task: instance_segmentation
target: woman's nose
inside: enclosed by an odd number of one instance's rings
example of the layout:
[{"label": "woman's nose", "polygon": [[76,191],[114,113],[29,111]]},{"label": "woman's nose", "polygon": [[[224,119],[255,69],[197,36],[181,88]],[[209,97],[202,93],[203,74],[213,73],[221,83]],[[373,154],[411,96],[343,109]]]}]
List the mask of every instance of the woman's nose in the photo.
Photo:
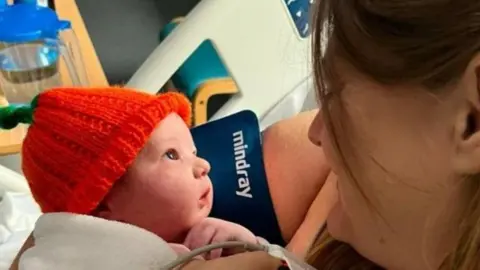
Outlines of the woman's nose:
[{"label": "woman's nose", "polygon": [[320,109],[317,114],[313,120],[310,126],[308,134],[310,141],[314,144],[318,146],[322,146],[321,137],[325,127],[324,126],[323,114],[322,113]]},{"label": "woman's nose", "polygon": [[207,176],[210,171],[211,168],[209,162],[204,159],[197,157],[196,163],[194,167],[194,177],[197,178],[201,178]]}]

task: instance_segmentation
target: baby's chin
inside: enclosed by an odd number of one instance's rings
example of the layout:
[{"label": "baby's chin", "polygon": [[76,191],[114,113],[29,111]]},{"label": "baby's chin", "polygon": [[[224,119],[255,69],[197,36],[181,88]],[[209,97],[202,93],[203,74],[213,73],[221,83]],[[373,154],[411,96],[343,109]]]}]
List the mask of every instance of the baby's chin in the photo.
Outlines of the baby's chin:
[{"label": "baby's chin", "polygon": [[189,226],[193,226],[200,222],[209,216],[212,208],[212,201],[211,199],[207,202],[205,202],[192,207],[193,209],[190,213],[190,219]]},{"label": "baby's chin", "polygon": [[199,200],[198,201],[198,205],[199,211],[203,213],[206,212],[206,216],[208,216],[209,215],[211,210],[212,210],[213,204],[213,189],[210,185],[210,187],[207,194],[203,194],[201,195]]},{"label": "baby's chin", "polygon": [[188,216],[183,216],[187,219],[184,220],[189,220],[189,222],[187,222],[187,227],[192,227],[198,223],[202,221],[209,216],[213,206],[213,192],[209,192],[206,196],[202,198],[203,197],[199,196],[201,198],[192,203],[188,210],[183,213],[187,214],[188,212]]},{"label": "baby's chin", "polygon": [[203,219],[209,216],[213,206],[213,198],[208,198],[207,201],[199,206],[199,215],[201,219]]}]

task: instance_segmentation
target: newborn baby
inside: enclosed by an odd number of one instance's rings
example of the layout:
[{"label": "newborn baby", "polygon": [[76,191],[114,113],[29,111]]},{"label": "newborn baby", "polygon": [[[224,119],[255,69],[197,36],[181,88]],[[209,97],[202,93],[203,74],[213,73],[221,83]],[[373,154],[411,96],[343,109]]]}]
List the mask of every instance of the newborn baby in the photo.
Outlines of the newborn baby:
[{"label": "newborn baby", "polygon": [[[195,146],[188,127],[190,119],[190,105],[185,97],[176,93],[169,93],[156,96],[121,88],[112,87],[103,89],[53,89],[39,94],[29,106],[1,108],[0,113],[0,127],[10,129],[20,122],[31,124],[23,144],[22,155],[22,168],[34,197],[44,213],[66,212],[94,216],[109,220],[132,224],[155,234],[171,244],[179,253],[211,243],[233,240],[257,242],[256,236],[242,226],[225,221],[208,217],[212,206],[213,192],[208,174],[210,169],[208,162],[197,156]],[[229,253],[217,250],[206,257],[213,258]]]},{"label": "newborn baby", "polygon": [[[210,166],[207,161],[197,156],[194,142],[187,125],[177,114],[171,113],[162,120],[125,174],[113,187],[93,214],[106,219],[125,222],[148,230],[163,238],[166,242],[177,243],[172,245],[178,252],[182,252],[212,243],[236,240],[255,242],[256,238],[251,232],[239,225],[218,219],[208,217],[212,206],[213,194],[212,185],[208,176]],[[220,256],[220,250],[216,250],[208,257],[212,258]]]}]

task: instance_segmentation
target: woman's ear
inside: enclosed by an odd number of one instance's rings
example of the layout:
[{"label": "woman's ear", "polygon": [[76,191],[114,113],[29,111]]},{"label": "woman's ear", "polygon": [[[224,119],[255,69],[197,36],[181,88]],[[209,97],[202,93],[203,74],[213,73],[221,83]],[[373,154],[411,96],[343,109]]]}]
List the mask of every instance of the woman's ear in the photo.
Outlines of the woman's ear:
[{"label": "woman's ear", "polygon": [[455,125],[455,137],[457,142],[456,153],[454,160],[454,167],[458,174],[470,175],[480,173],[480,55],[476,55],[472,60],[466,70],[460,82],[458,91],[461,91],[461,105]]}]

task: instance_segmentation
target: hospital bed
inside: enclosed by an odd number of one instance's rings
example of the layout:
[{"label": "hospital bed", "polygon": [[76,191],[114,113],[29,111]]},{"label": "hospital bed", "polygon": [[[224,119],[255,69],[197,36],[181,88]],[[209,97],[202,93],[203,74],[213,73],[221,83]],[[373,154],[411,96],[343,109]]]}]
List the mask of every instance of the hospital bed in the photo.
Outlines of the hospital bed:
[{"label": "hospital bed", "polygon": [[310,39],[309,10],[315,0],[244,0],[240,1],[222,0],[202,0],[193,9],[179,26],[156,48],[126,85],[152,93],[158,92],[196,49],[206,40],[212,43],[240,91],[232,97],[212,116],[211,120],[218,119],[245,109],[253,110],[260,120],[264,119],[274,106],[288,98],[292,91],[305,82],[310,73]]},{"label": "hospital bed", "polygon": [[[222,0],[203,0],[186,16],[186,20],[155,50],[129,81],[127,85],[153,93],[157,92],[168,80],[185,59],[205,40],[211,40],[235,81],[240,91],[229,100],[211,119],[218,119],[245,109],[255,112],[260,121],[261,130],[273,123],[296,114],[316,107],[312,81],[310,77],[309,50],[310,38],[303,32],[308,26],[308,18],[294,19],[300,13],[287,5],[301,0],[244,0],[240,1]],[[0,270],[8,268],[16,253],[32,229],[35,221],[40,214],[39,208],[34,202],[23,176],[5,167],[0,166]],[[311,4],[313,0],[303,0]]]}]

